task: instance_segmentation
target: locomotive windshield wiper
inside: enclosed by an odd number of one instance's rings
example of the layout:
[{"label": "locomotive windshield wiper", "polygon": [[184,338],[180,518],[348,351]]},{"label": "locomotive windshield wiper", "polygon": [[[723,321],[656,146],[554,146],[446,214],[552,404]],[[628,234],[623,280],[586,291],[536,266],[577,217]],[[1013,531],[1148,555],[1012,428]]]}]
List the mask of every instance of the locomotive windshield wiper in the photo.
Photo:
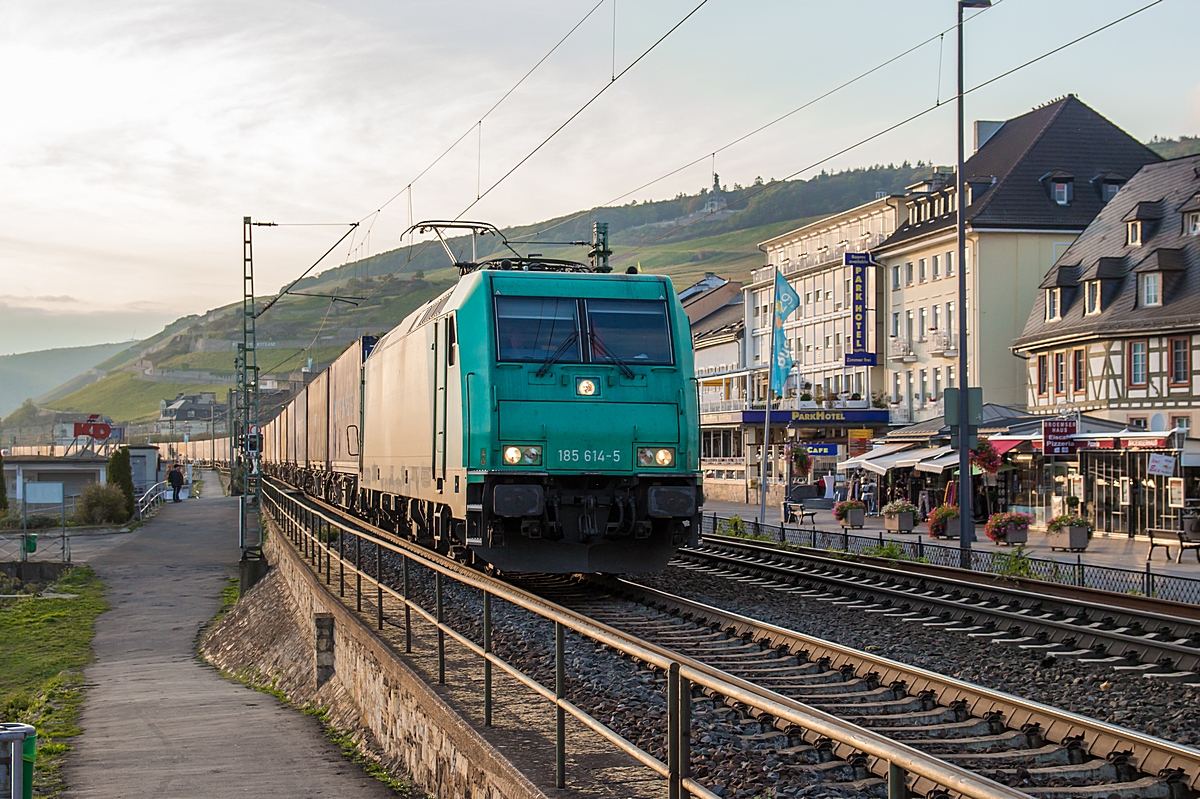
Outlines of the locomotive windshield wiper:
[{"label": "locomotive windshield wiper", "polygon": [[589,335],[591,340],[593,349],[599,349],[604,356],[608,358],[618,366],[623,374],[629,379],[633,379],[635,375],[626,363],[617,356],[602,342],[597,334],[593,331],[589,331]]},{"label": "locomotive windshield wiper", "polygon": [[554,353],[550,355],[536,373],[537,378],[543,377],[550,367],[564,355],[570,346],[574,344],[578,337],[578,332],[572,332],[562,343]]}]

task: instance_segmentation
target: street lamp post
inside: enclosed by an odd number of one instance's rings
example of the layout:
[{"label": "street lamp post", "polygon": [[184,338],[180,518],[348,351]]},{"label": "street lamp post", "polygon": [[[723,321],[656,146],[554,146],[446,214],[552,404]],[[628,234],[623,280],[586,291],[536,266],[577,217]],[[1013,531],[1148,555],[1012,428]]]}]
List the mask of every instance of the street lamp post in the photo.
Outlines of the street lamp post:
[{"label": "street lamp post", "polygon": [[967,269],[965,231],[966,221],[966,199],[964,173],[965,148],[964,135],[964,99],[963,32],[964,10],[968,8],[986,8],[991,6],[991,0],[957,0],[957,148],[956,185],[959,337],[958,344],[959,375],[958,408],[959,474],[958,502],[960,514],[960,566],[970,568],[970,552],[974,531],[973,501],[969,441],[970,426],[967,331],[968,327],[967,298]]}]

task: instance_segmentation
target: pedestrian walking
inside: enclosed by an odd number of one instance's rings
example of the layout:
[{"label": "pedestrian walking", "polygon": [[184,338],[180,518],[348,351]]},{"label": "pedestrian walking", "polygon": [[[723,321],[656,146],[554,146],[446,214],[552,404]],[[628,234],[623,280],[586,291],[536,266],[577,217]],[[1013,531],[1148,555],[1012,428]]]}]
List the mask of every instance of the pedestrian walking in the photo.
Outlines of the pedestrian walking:
[{"label": "pedestrian walking", "polygon": [[168,471],[167,480],[173,491],[173,497],[172,501],[176,503],[181,502],[180,493],[184,483],[184,477],[181,468],[176,464]]}]

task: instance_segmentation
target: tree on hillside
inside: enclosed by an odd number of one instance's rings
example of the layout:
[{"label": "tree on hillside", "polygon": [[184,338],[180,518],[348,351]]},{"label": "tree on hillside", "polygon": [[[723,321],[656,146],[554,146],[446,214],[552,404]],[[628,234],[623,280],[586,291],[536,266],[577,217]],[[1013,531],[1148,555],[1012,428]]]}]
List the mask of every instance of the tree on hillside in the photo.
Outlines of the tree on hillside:
[{"label": "tree on hillside", "polygon": [[5,428],[24,427],[36,424],[39,413],[39,409],[31,398],[27,398],[20,407],[3,420]]},{"label": "tree on hillside", "polygon": [[107,475],[107,482],[118,486],[125,498],[126,518],[133,518],[135,508],[134,489],[133,483],[129,448],[122,445],[110,458]]},{"label": "tree on hillside", "polygon": [[[7,490],[6,485],[0,489],[0,514],[7,512],[9,506],[7,494]],[[3,475],[3,457],[0,453],[0,475]]]}]

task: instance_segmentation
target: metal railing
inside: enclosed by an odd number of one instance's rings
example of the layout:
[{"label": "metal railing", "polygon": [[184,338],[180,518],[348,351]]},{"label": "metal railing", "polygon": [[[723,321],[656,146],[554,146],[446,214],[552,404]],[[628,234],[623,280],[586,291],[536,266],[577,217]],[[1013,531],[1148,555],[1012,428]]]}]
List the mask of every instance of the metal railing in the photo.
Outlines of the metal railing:
[{"label": "metal railing", "polygon": [[[1138,595],[1190,604],[1200,604],[1200,579],[1153,572],[1148,561],[1143,571],[1086,564],[1078,554],[1075,562],[1036,558],[1006,552],[972,549],[970,553],[970,570],[979,572],[1032,579],[1066,586],[1083,587],[1131,595]],[[822,550],[832,550],[851,554],[870,555],[886,545],[904,559],[957,568],[961,566],[961,551],[959,547],[927,543],[920,532],[914,540],[885,538],[883,531],[874,536],[851,534],[848,530],[830,532],[797,526],[763,524],[749,518],[743,521],[746,534],[760,539]],[[729,533],[728,517],[704,514],[701,530],[702,534],[718,534],[723,530]]]},{"label": "metal railing", "polygon": [[913,343],[907,337],[891,337],[888,342],[888,353],[889,357],[905,357],[914,355]]},{"label": "metal railing", "polygon": [[136,515],[139,520],[144,518],[153,510],[164,503],[166,495],[169,489],[169,485],[166,481],[162,481],[155,484],[150,488],[137,500],[136,507]]},{"label": "metal railing", "polygon": [[[412,613],[437,629],[438,683],[445,683],[445,644],[447,636],[484,661],[484,726],[492,725],[492,667],[499,669],[556,706],[556,786],[566,787],[566,713],[667,781],[670,798],[695,797],[714,799],[718,796],[691,777],[691,720],[693,688],[704,689],[803,729],[810,742],[824,737],[877,760],[877,766],[888,778],[888,797],[905,797],[908,773],[973,799],[1017,799],[1028,795],[936,758],[866,728],[860,727],[689,658],[681,657],[550,602],[525,593],[406,542],[392,542],[345,524],[332,514],[297,500],[268,483],[264,487],[264,506],[284,536],[324,579],[331,592],[336,569],[339,596],[345,598],[348,572],[356,593],[355,609],[363,614],[363,581],[374,588],[376,627],[384,629],[384,595],[403,606],[405,651],[412,652]],[[565,635],[567,630],[661,670],[667,677],[666,763],[628,740],[567,699]],[[500,599],[555,624],[555,686],[550,689],[492,651],[492,598]],[[482,645],[453,629],[443,619],[444,581],[446,577],[482,593]],[[410,565],[414,563],[433,572],[435,609],[432,613],[410,597]],[[401,589],[397,591],[382,581],[384,550],[401,557]],[[363,567],[363,543],[375,550],[374,575]]]},{"label": "metal railing", "polygon": [[37,732],[32,725],[21,723],[0,723],[0,744],[5,744],[9,755],[7,769],[0,768],[0,792],[15,799],[23,799],[31,794],[32,780],[32,769],[36,756]]}]

